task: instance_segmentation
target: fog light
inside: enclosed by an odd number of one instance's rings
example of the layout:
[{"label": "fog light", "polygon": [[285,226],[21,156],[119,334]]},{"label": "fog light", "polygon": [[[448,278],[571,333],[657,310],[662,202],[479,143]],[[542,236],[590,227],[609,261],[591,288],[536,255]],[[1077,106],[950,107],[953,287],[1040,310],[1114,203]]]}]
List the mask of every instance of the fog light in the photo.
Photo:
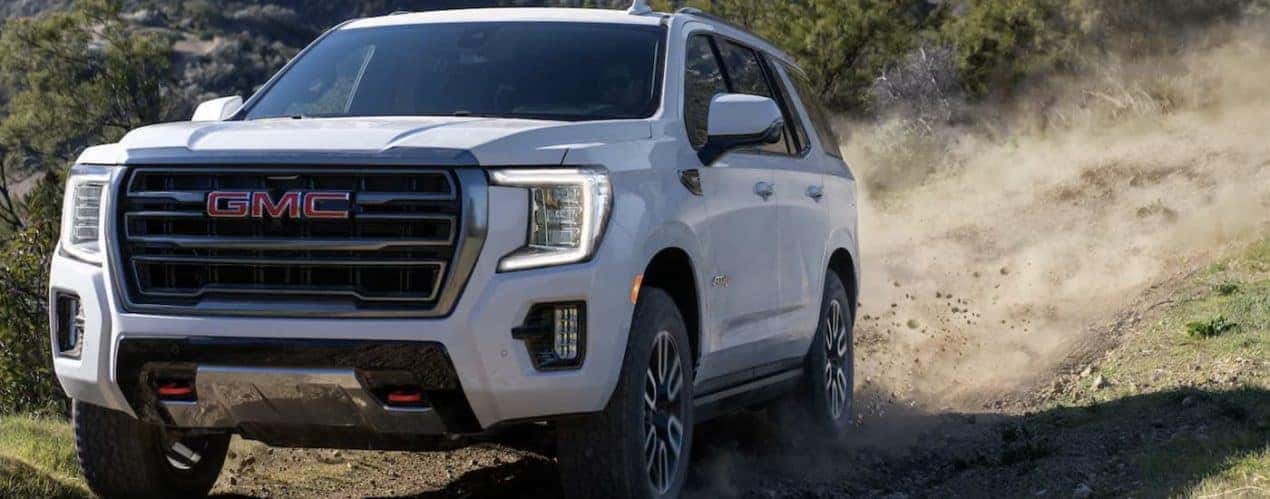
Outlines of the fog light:
[{"label": "fog light", "polygon": [[82,344],[84,333],[85,317],[79,298],[73,295],[65,294],[57,295],[56,345],[59,357],[79,358],[82,352]]},{"label": "fog light", "polygon": [[576,368],[581,365],[585,351],[585,304],[581,303],[538,304],[531,311],[522,326],[513,329],[513,338],[524,341],[536,368],[540,370],[555,370]]},{"label": "fog light", "polygon": [[553,331],[554,341],[554,352],[557,358],[564,361],[575,361],[578,356],[579,307],[575,306],[554,308],[553,313],[555,318]]}]

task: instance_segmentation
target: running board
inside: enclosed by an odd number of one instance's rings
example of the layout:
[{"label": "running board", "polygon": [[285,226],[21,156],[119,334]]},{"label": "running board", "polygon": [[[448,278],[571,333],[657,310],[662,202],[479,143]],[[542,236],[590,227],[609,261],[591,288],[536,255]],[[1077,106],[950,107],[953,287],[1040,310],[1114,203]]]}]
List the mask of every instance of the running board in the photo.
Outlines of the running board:
[{"label": "running board", "polygon": [[774,400],[795,390],[803,379],[803,370],[801,366],[771,374],[726,388],[700,395],[694,398],[694,421],[698,423]]}]

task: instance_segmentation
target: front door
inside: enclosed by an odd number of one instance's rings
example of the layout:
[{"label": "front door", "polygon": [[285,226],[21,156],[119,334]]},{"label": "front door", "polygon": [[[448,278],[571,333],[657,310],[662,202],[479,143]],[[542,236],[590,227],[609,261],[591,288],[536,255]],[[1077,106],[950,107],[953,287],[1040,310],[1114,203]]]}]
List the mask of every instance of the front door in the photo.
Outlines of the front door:
[{"label": "front door", "polygon": [[[761,348],[762,340],[778,328],[780,302],[777,269],[777,208],[770,159],[756,152],[735,151],[726,155],[712,165],[699,168],[702,191],[708,206],[708,220],[703,223],[701,233],[708,258],[708,281],[701,286],[708,310],[703,349],[707,357],[698,379],[705,380],[747,368]],[[709,104],[715,95],[730,92],[714,41],[706,35],[692,35],[686,46],[685,98],[685,122],[690,140],[698,148],[705,143]]]}]

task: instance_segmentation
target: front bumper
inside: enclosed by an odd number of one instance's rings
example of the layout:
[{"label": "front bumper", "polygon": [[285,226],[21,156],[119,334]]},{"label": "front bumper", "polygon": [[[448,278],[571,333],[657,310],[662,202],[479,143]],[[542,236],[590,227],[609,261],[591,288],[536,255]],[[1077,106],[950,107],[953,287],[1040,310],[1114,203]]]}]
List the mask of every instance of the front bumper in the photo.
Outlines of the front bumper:
[{"label": "front bumper", "polygon": [[[642,270],[629,233],[619,224],[611,224],[600,252],[589,263],[513,273],[497,273],[497,261],[523,244],[528,214],[525,190],[492,186],[489,195],[489,230],[482,253],[453,312],[446,318],[412,319],[381,318],[172,316],[124,312],[112,281],[114,268],[87,264],[59,254],[54,256],[50,280],[52,292],[72,293],[80,298],[84,311],[84,338],[78,360],[55,355],[55,370],[64,389],[72,398],[143,417],[122,388],[135,381],[123,378],[138,376],[120,362],[121,345],[134,341],[187,341],[193,338],[268,340],[299,349],[332,341],[354,341],[366,344],[423,343],[439,346],[448,357],[475,422],[471,428],[445,424],[438,431],[427,425],[417,425],[419,433],[457,433],[487,429],[506,421],[542,419],[602,410],[615,387],[626,344],[633,306],[629,300],[631,279]],[[544,372],[537,370],[523,342],[512,337],[511,330],[522,323],[534,304],[575,301],[587,302],[587,359],[578,370]],[[268,369],[267,359],[233,363],[217,359],[208,368]],[[307,368],[361,368],[330,365]],[[255,376],[268,378],[268,371],[255,371]]]}]

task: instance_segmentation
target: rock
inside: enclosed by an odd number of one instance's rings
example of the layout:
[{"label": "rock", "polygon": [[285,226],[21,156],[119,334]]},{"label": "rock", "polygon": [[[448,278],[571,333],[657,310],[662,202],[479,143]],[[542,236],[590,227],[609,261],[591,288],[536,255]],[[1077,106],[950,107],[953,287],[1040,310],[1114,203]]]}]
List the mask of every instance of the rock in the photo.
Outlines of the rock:
[{"label": "rock", "polygon": [[1084,378],[1088,377],[1092,374],[1093,370],[1093,365],[1088,365],[1090,366],[1086,366],[1081,372],[1079,377]]},{"label": "rock", "polygon": [[1093,496],[1093,491],[1091,487],[1084,483],[1080,483],[1073,491],[1073,496],[1077,498],[1085,498]]},{"label": "rock", "polygon": [[1105,379],[1102,375],[1098,375],[1091,384],[1091,389],[1095,390],[1099,390],[1110,386],[1110,382]]}]

